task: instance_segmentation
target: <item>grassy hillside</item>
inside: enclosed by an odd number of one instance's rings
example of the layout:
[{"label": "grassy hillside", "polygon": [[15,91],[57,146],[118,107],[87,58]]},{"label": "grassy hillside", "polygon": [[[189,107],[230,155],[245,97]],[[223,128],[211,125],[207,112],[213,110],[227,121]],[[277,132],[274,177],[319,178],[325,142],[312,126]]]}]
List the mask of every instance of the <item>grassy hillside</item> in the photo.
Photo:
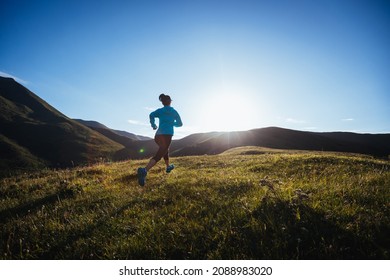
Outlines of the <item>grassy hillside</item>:
[{"label": "grassy hillside", "polygon": [[109,139],[98,133],[67,117],[40,98],[32,92],[12,79],[0,77],[0,167],[4,167],[0,172],[1,177],[4,170],[10,170],[15,168],[24,169],[29,169],[47,166],[63,167],[86,163],[95,162],[101,157],[114,158],[116,152],[120,151],[124,147],[118,143]]},{"label": "grassy hillside", "polygon": [[15,168],[26,170],[44,168],[45,166],[45,162],[37,157],[33,155],[26,149],[20,146],[16,143],[10,139],[1,134],[0,135],[0,149],[1,153],[0,170],[0,177],[10,173],[10,170],[13,170]]},{"label": "grassy hillside", "polygon": [[0,241],[0,258],[5,259],[389,259],[390,255],[390,163],[365,156],[343,154],[272,150],[262,148],[246,147],[230,150],[221,155],[172,158],[177,168],[170,174],[165,174],[163,164],[159,164],[148,176],[147,186],[142,188],[137,185],[135,170],[140,166],[145,165],[147,161],[131,161],[60,171],[44,171],[0,180]]}]

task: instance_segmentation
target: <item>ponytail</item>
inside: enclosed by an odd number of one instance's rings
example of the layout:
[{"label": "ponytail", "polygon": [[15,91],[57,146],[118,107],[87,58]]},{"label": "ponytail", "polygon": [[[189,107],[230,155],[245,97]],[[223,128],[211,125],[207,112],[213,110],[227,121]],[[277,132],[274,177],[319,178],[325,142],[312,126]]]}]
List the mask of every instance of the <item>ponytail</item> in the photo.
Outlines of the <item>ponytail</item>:
[{"label": "ponytail", "polygon": [[160,94],[159,99],[162,103],[163,101],[166,97],[166,95],[164,94]]},{"label": "ponytail", "polygon": [[162,103],[165,106],[169,106],[172,100],[171,99],[169,95],[161,94],[160,93],[159,99]]}]

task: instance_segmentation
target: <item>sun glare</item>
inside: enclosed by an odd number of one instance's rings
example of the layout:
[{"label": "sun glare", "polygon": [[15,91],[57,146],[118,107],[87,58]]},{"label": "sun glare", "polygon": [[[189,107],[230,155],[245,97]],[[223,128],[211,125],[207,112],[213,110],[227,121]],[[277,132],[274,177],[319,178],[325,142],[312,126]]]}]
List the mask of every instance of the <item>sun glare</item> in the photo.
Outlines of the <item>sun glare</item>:
[{"label": "sun glare", "polygon": [[209,97],[204,105],[202,115],[202,129],[205,131],[230,131],[245,130],[253,128],[254,121],[253,118],[255,118],[253,109],[254,105],[248,97],[237,93],[229,93],[227,94],[216,94]]}]

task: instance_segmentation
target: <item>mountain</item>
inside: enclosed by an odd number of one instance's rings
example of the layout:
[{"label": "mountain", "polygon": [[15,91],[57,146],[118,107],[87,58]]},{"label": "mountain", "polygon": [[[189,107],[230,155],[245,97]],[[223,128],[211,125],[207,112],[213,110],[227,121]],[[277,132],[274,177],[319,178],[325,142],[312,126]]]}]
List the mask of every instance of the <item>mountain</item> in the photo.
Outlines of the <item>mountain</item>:
[{"label": "mountain", "polygon": [[[57,167],[65,167],[88,163],[93,163],[101,159],[120,160],[136,159],[150,157],[157,151],[157,147],[153,139],[125,132],[112,129],[96,121],[73,120],[61,113],[29,90],[12,79],[0,77],[0,170],[41,168],[46,166]],[[242,146],[258,146],[279,149],[330,151],[366,154],[378,157],[388,158],[390,154],[390,134],[363,134],[343,132],[309,132],[273,127],[268,127],[244,131],[197,133],[172,142],[170,153],[173,156],[209,155],[221,153],[229,149]]]},{"label": "mountain", "polygon": [[152,140],[150,139],[152,138],[134,134],[126,131],[117,130],[109,128],[106,126],[96,121],[90,121],[79,119],[73,119],[76,121],[92,129],[104,134],[111,135],[110,133],[104,132],[104,130],[108,130],[120,136],[128,138],[132,140],[137,141]]},{"label": "mountain", "polygon": [[275,127],[269,127],[246,131],[230,132],[218,132],[195,134],[173,142],[171,150],[171,154],[176,156],[187,155],[218,154],[231,148],[243,146],[258,146],[279,149],[311,150],[345,152],[367,154],[379,157],[388,157],[390,154],[390,134],[363,134],[344,132],[323,132],[323,133],[299,131]]},{"label": "mountain", "polygon": [[[146,142],[151,147],[146,150],[155,152],[156,148],[154,142],[151,138],[137,135],[127,132],[111,129],[104,125],[98,122],[94,121],[86,121],[78,119],[76,121],[90,128],[103,135],[111,140],[116,142],[122,145],[123,147],[121,150],[117,151],[113,159],[116,160],[125,160],[145,157],[145,153],[139,152],[142,148]],[[148,155],[152,155],[149,152]]]},{"label": "mountain", "polygon": [[83,125],[67,117],[26,88],[15,81],[11,78],[0,77],[0,149],[1,153],[0,166],[11,168],[32,168],[44,166],[57,166],[62,167],[75,165],[90,162],[94,162],[100,158],[113,158],[117,152],[124,148],[122,145]]},{"label": "mountain", "polygon": [[[363,134],[344,132],[325,132],[321,133],[300,131],[276,127],[266,127],[247,131],[225,132],[214,132],[193,134],[178,140],[173,140],[170,149],[170,155],[175,156],[210,155],[218,154],[232,148],[246,146],[257,146],[278,149],[301,150],[326,151],[343,152],[365,154],[383,158],[388,158],[390,154],[390,134]],[[150,157],[157,151],[157,147],[153,140],[146,141],[135,141],[132,145],[128,145],[122,151],[122,157],[141,158]]]}]

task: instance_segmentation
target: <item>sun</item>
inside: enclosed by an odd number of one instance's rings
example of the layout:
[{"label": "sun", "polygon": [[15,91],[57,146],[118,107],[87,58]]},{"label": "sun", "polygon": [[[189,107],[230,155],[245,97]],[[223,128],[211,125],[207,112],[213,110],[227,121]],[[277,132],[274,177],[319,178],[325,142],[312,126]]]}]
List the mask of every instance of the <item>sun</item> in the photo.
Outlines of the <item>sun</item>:
[{"label": "sun", "polygon": [[254,119],[254,104],[248,96],[238,93],[218,93],[209,96],[205,101],[202,112],[202,126],[203,130],[212,131],[234,131],[245,130],[253,128]]}]

